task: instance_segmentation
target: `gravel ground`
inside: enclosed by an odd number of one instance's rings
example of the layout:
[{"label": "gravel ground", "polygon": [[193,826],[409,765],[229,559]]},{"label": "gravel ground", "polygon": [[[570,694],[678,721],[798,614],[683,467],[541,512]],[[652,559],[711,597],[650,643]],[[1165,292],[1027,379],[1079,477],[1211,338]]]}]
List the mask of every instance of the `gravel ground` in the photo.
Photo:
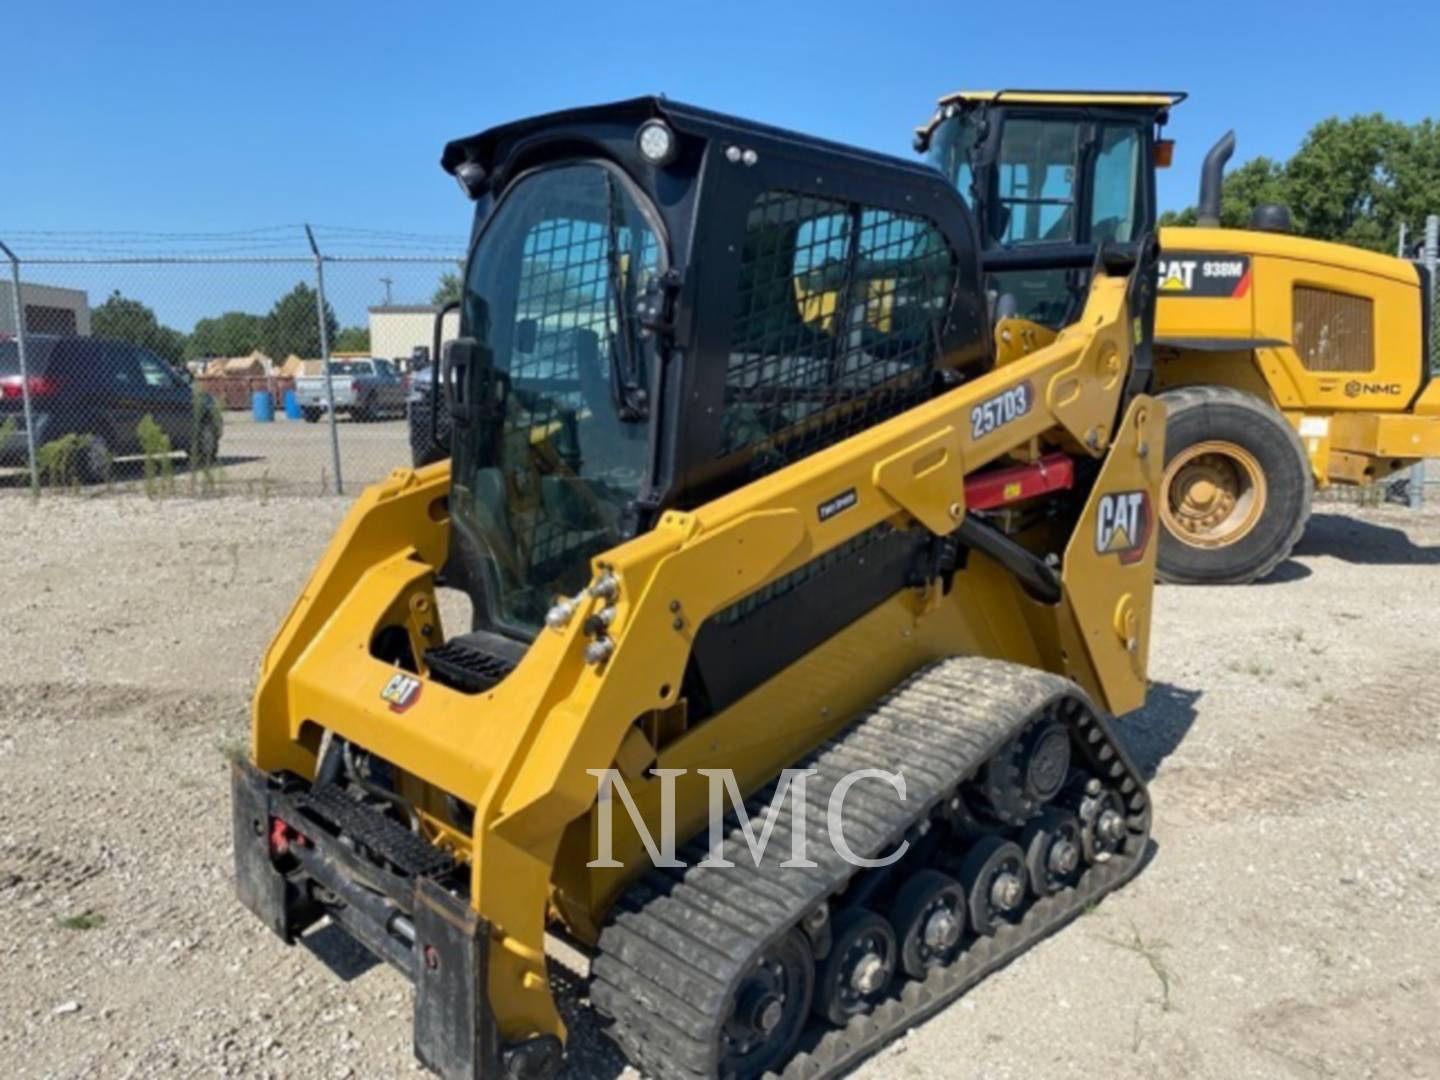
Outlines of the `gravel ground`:
[{"label": "gravel ground", "polygon": [[[1240,590],[1161,590],[1150,706],[1120,722],[1122,735],[1154,780],[1156,856],[1137,881],[864,1066],[861,1077],[1416,1077],[1440,1075],[1440,833],[1440,510],[1332,508],[1317,515],[1297,555],[1268,583]],[[6,557],[0,561],[0,610],[6,630],[0,673],[0,1057],[13,1077],[247,1076],[368,1077],[413,1074],[408,985],[329,929],[288,950],[238,907],[231,894],[226,756],[246,737],[248,692],[263,648],[344,510],[340,500],[227,498],[207,501],[9,497],[0,502]],[[583,984],[561,989],[573,1025],[573,1077],[614,1077],[622,1068],[583,1006]]]}]

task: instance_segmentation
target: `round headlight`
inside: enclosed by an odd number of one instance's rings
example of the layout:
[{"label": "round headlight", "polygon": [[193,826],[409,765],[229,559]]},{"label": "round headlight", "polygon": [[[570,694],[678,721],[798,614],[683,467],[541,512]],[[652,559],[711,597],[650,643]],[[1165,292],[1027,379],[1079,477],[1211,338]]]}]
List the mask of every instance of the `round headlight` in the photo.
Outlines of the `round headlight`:
[{"label": "round headlight", "polygon": [[672,162],[676,156],[678,149],[677,140],[672,130],[662,120],[652,119],[642,124],[637,133],[637,145],[642,156],[653,165],[664,166]]}]

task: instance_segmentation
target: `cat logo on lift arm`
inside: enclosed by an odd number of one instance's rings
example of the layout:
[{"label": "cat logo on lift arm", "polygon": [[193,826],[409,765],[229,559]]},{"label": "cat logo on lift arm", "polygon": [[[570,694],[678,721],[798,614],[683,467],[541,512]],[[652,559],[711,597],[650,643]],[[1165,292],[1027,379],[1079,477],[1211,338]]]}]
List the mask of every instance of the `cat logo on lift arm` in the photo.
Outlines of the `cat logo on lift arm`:
[{"label": "cat logo on lift arm", "polygon": [[1143,491],[1106,493],[1101,498],[1096,519],[1095,549],[1102,554],[1117,554],[1122,565],[1130,565],[1140,560],[1144,555],[1152,527],[1152,513],[1148,494]]}]

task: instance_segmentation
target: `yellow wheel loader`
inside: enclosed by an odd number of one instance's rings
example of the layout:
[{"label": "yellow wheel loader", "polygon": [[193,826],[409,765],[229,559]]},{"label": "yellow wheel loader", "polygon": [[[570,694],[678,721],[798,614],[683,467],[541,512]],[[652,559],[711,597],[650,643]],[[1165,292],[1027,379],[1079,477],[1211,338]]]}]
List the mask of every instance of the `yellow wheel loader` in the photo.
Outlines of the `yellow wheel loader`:
[{"label": "yellow wheel loader", "polygon": [[[1440,456],[1440,384],[1430,383],[1432,287],[1424,268],[1406,260],[1291,235],[1289,212],[1278,206],[1259,207],[1250,230],[1218,228],[1222,171],[1236,144],[1232,131],[1209,152],[1202,174],[1198,228],[1162,228],[1155,350],[1155,389],[1167,403],[1169,417],[1158,567],[1162,580],[1189,583],[1245,583],[1265,576],[1286,558],[1303,532],[1315,486],[1371,483],[1426,457]],[[917,132],[917,147],[961,189],[981,226],[988,287],[999,299],[1001,347],[1019,355],[1048,342],[1085,302],[1088,280],[1085,253],[1100,241],[1129,239],[1154,219],[1153,169],[1169,164],[1170,143],[1157,134],[1183,93],[1019,91],[957,93],[943,98],[937,115]]]},{"label": "yellow wheel loader", "polygon": [[[658,1077],[836,1076],[1133,877],[1148,851],[1149,798],[1109,719],[1144,702],[1165,428],[1164,405],[1150,395],[1156,247],[1148,232],[1092,249],[1085,303],[1072,323],[1027,355],[998,364],[973,213],[934,169],[647,97],[523,120],[448,144],[442,163],[478,205],[457,338],[447,344],[439,378],[451,423],[448,460],[395,474],[361,495],[267,651],[254,701],[252,754],[233,771],[235,869],[240,899],[287,942],[326,918],[413,980],[416,1056],[443,1078],[554,1076],[567,1033],[550,986],[547,933],[589,951],[591,998],[609,1033],[638,1068]],[[462,590],[474,607],[468,625],[442,623],[437,587]]]}]

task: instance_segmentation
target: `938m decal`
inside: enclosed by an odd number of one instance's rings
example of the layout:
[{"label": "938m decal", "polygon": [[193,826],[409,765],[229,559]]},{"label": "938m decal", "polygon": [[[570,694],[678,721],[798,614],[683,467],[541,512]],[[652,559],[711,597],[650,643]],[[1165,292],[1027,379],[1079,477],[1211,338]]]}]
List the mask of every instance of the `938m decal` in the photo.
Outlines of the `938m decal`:
[{"label": "938m decal", "polygon": [[1235,254],[1164,252],[1158,262],[1159,296],[1178,296],[1196,298],[1239,298],[1247,295],[1252,282],[1249,255]]},{"label": "938m decal", "polygon": [[973,407],[971,411],[971,438],[976,441],[1028,413],[1033,406],[1034,391],[1028,381],[1012,387]]}]

